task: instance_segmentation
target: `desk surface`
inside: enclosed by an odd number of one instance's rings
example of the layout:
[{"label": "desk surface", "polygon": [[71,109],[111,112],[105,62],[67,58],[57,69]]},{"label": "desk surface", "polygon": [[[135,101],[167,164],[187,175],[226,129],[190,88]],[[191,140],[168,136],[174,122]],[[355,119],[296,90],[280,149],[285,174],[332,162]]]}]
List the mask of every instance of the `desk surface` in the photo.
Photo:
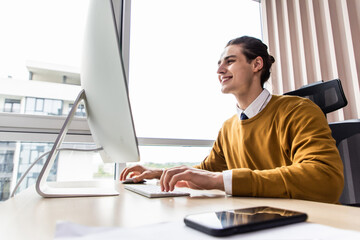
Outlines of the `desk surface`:
[{"label": "desk surface", "polygon": [[53,239],[56,221],[67,221],[90,226],[117,226],[121,227],[138,226],[168,221],[181,221],[185,215],[195,213],[258,206],[270,206],[305,212],[309,215],[308,221],[335,227],[360,231],[360,208],[290,199],[258,198],[236,197],[226,196],[222,191],[192,191],[191,197],[164,198],[150,199],[123,189],[123,184],[115,183],[120,195],[113,197],[63,198],[44,199],[37,194],[34,188],[28,189],[7,201],[0,203],[0,233],[1,239]]}]

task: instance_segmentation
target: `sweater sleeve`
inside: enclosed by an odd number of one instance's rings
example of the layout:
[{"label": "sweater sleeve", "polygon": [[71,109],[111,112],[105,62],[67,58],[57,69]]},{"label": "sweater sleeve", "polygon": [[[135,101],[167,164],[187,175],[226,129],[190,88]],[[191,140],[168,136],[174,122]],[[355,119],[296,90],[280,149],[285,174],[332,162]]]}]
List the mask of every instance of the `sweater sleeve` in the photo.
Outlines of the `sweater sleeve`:
[{"label": "sweater sleeve", "polygon": [[344,182],[343,175],[343,165],[326,119],[321,110],[308,99],[301,104],[289,110],[278,122],[278,138],[283,152],[287,158],[291,161],[290,165],[264,170],[253,170],[246,168],[233,169],[233,195],[267,197],[274,197],[293,198],[333,203],[337,202],[342,192]]}]

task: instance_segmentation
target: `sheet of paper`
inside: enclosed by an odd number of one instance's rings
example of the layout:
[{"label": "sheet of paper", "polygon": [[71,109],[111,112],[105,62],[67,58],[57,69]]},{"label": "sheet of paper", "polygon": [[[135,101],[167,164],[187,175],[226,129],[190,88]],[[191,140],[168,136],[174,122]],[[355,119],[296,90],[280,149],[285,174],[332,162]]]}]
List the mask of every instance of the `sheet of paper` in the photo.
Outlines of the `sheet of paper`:
[{"label": "sheet of paper", "polygon": [[[101,240],[105,239],[109,240],[116,239],[136,240],[138,239],[155,240],[168,239],[175,240],[194,239],[198,240],[209,239],[215,239],[219,240],[219,238],[210,236],[188,227],[182,222],[169,222],[131,228],[115,228],[89,227],[67,222],[62,222],[57,224],[56,229],[55,240]],[[227,239],[274,240],[291,239],[300,240],[315,239],[313,240],[330,239],[360,239],[360,232],[340,229],[318,224],[304,222],[270,229],[235,235],[225,238]]]}]

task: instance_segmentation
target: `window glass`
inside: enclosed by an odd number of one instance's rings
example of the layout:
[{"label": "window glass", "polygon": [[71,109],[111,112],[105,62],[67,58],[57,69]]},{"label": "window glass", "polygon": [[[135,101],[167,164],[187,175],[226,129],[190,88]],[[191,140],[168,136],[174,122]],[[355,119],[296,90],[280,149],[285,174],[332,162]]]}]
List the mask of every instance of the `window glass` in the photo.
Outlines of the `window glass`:
[{"label": "window glass", "polygon": [[62,115],[62,102],[61,100],[45,99],[44,104],[44,113],[45,113],[49,115]]},{"label": "window glass", "polygon": [[[139,148],[141,160],[140,164],[141,164],[147,167],[156,168],[166,168],[183,165],[192,166],[199,164],[209,153],[211,149],[210,147],[186,147],[164,146],[140,146]],[[134,165],[140,163],[128,163],[128,165]]]},{"label": "window glass", "polygon": [[145,137],[215,139],[223,122],[236,113],[236,102],[232,95],[222,95],[217,77],[217,63],[226,43],[231,39],[245,35],[261,38],[261,27],[259,3],[252,0],[195,0],[152,0],[132,0],[130,59],[130,94],[137,136]]},{"label": "window glass", "polygon": [[4,112],[12,112],[12,104],[10,103],[5,103],[4,106]]},{"label": "window glass", "polygon": [[20,100],[19,103],[13,103],[12,106],[12,112],[19,113],[20,111]]},{"label": "window glass", "polygon": [[[86,117],[86,112],[85,105],[83,104],[79,104],[77,109],[75,113],[75,116],[80,117]],[[70,112],[74,104],[69,104],[68,112]]]},{"label": "window glass", "polygon": [[35,111],[38,112],[43,112],[44,106],[44,100],[42,99],[36,99]]},{"label": "window glass", "polygon": [[0,201],[5,200],[9,197],[9,193],[11,181],[13,176],[13,172],[14,164],[13,159],[15,151],[16,146],[14,142],[0,142]]},{"label": "window glass", "polygon": [[36,99],[35,98],[27,97],[26,98],[26,112],[34,112],[35,110],[35,103]]},{"label": "window glass", "polygon": [[52,108],[53,102],[47,99],[45,99],[44,104],[44,112],[53,113],[53,109]]},{"label": "window glass", "polygon": [[59,100],[53,100],[52,103],[52,109],[51,113],[54,115],[61,115],[63,114],[62,109],[63,101]]},{"label": "window glass", "polygon": [[[243,35],[249,35],[261,38],[259,2],[248,0],[132,0],[130,51],[130,96],[137,135],[141,137],[215,139],[223,121],[235,113],[235,101],[232,96],[221,94],[216,72],[218,60],[225,44],[228,40]],[[0,106],[9,111],[31,114],[59,115],[68,113],[68,107],[76,97],[79,91],[80,77],[75,74],[79,71],[83,31],[88,1],[58,0],[21,0],[19,1],[0,1],[0,28],[3,34],[0,40]],[[4,139],[0,143],[0,201],[8,198],[10,190],[35,159],[45,152],[50,150],[52,143],[44,142],[11,142]],[[72,180],[83,180],[113,177],[114,164],[103,164],[99,155],[94,153],[61,152],[49,176],[49,180],[65,181]],[[147,166],[169,167],[181,164],[192,165],[198,164],[210,152],[210,147],[140,146],[141,162]],[[30,172],[20,189],[24,189],[35,182],[43,164],[43,159]],[[57,71],[59,66],[64,67],[64,73],[72,72],[71,85],[62,82],[62,77],[58,78]],[[75,115],[85,115],[84,105],[80,105]],[[19,99],[18,103],[4,101],[9,96]],[[83,144],[73,144],[72,147],[83,147]]]}]

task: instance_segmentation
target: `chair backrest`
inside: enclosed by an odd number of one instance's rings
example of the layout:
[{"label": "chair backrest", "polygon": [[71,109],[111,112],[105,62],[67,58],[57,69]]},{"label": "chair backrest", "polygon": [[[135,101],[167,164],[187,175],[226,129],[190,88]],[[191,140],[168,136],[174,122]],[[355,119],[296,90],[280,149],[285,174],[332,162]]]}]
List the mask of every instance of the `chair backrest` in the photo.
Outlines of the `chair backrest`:
[{"label": "chair backrest", "polygon": [[339,122],[330,123],[329,125],[332,131],[332,134],[334,138],[344,165],[344,177],[345,183],[343,192],[340,198],[340,203],[348,205],[356,206],[360,207],[360,140],[360,119],[354,119],[352,120],[347,120]]},{"label": "chair backrest", "polygon": [[296,90],[288,92],[283,95],[293,95],[298,96],[305,97],[311,100],[319,106],[324,113],[326,116],[326,114],[339,109],[347,105],[347,100],[343,91],[340,79],[329,80],[331,81],[321,82],[317,82],[312,84],[306,85]]}]

